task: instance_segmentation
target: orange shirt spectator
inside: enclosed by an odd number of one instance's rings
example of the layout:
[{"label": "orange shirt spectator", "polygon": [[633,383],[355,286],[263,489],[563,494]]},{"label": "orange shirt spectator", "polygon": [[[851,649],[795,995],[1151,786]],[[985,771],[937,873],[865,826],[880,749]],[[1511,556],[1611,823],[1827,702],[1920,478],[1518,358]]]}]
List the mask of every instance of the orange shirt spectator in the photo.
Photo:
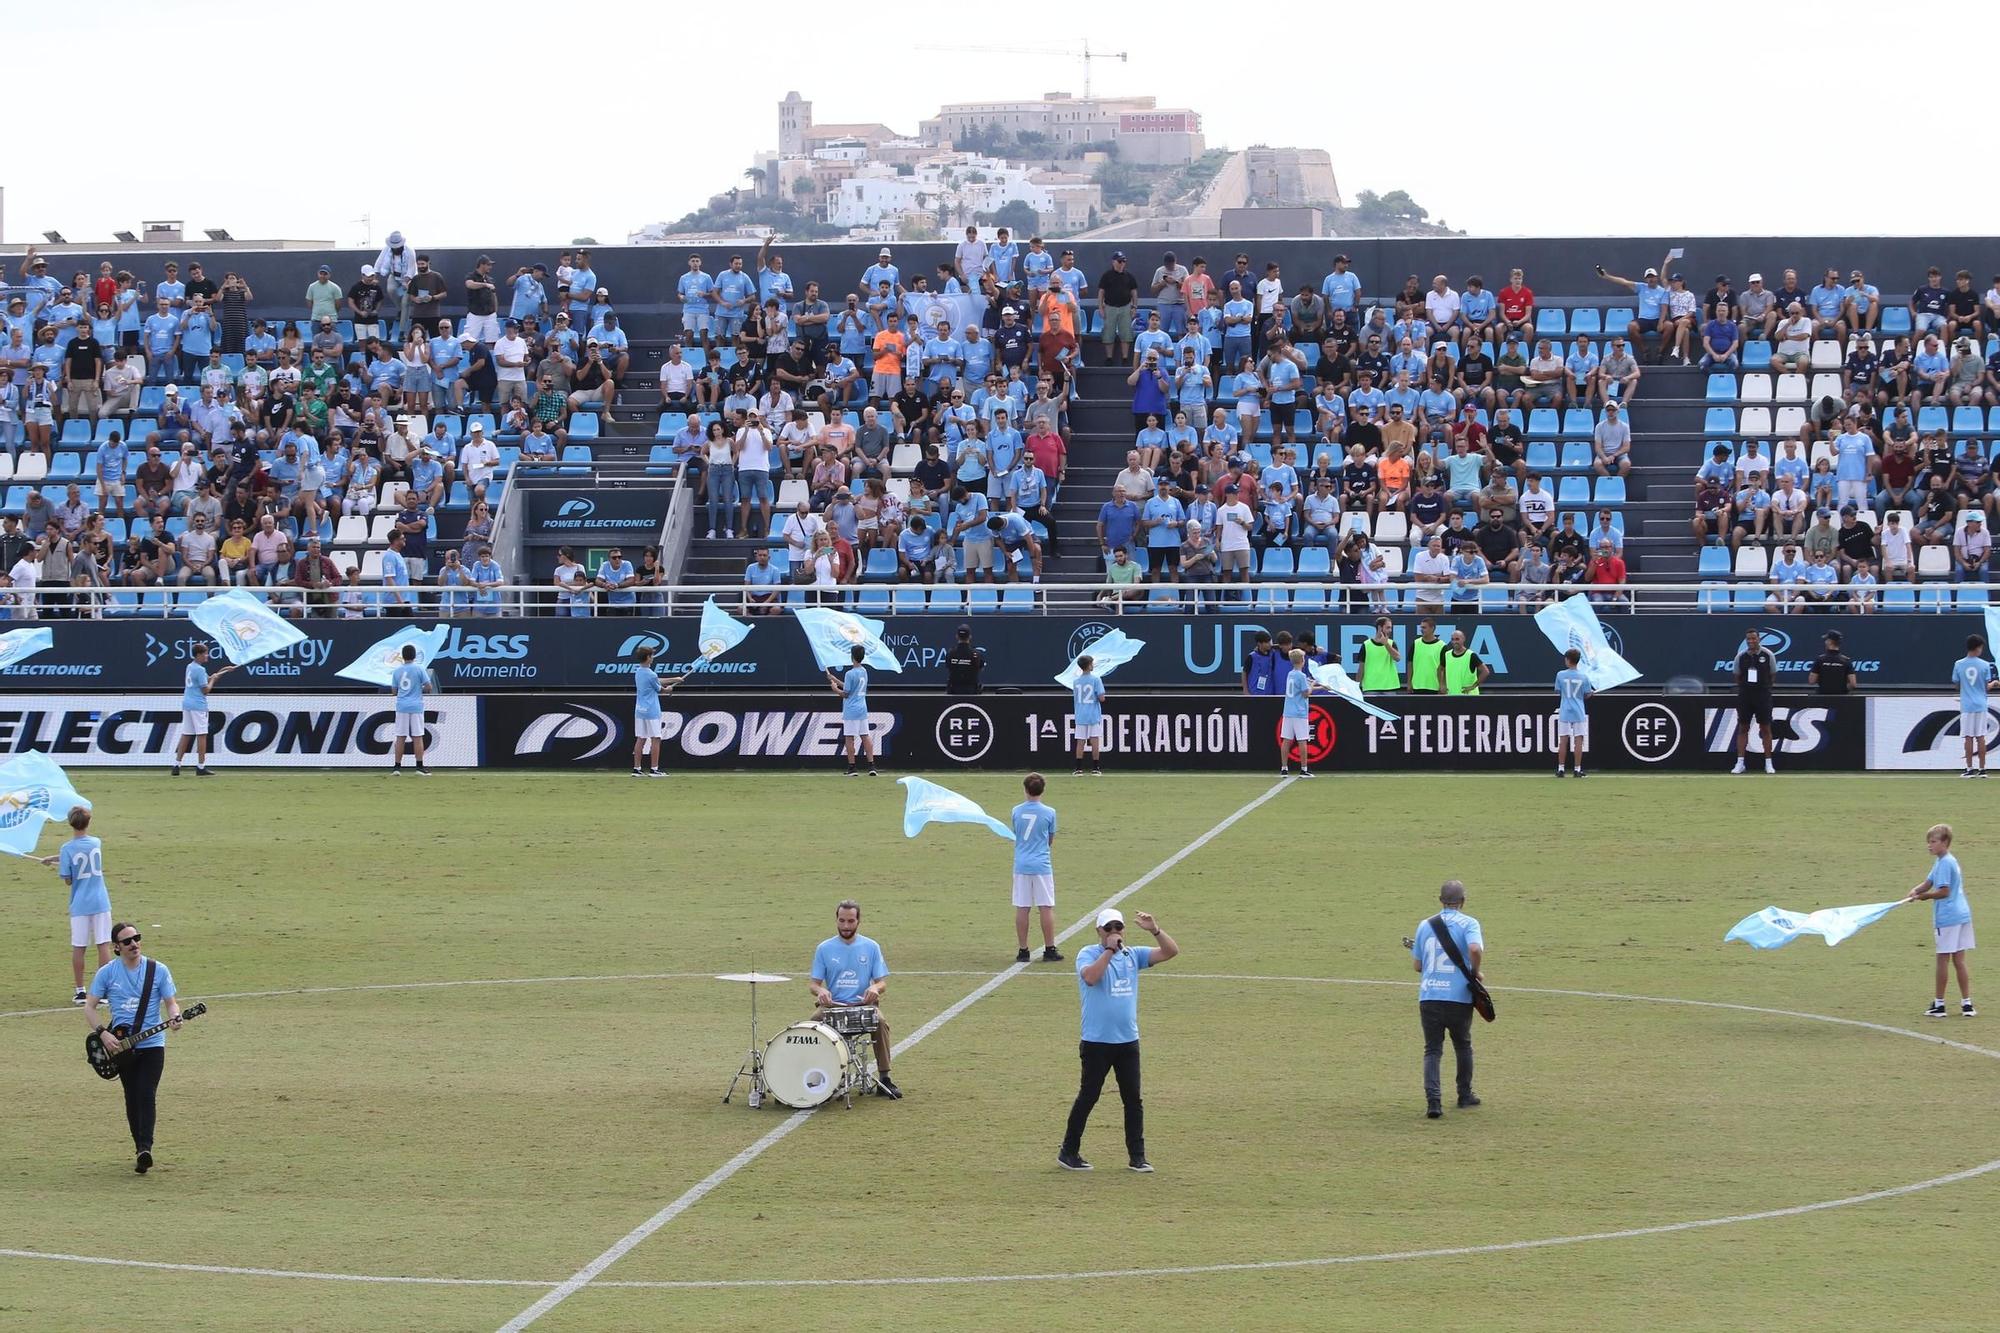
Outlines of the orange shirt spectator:
[{"label": "orange shirt spectator", "polygon": [[906,336],[898,329],[891,328],[877,332],[871,345],[874,353],[873,374],[901,376],[908,343]]},{"label": "orange shirt spectator", "polygon": [[1044,322],[1045,333],[1074,335],[1076,331],[1076,307],[1073,302],[1064,299],[1052,289],[1043,295],[1039,309]]},{"label": "orange shirt spectator", "polygon": [[1398,450],[1391,450],[1378,464],[1377,475],[1386,503],[1400,503],[1401,498],[1407,494],[1412,474],[1412,463],[1408,455]]}]

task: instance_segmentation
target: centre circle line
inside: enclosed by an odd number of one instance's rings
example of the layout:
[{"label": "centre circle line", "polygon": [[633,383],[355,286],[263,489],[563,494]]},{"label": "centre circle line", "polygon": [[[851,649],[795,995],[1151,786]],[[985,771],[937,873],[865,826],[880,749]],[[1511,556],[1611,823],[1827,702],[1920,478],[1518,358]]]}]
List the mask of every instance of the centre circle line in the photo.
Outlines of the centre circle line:
[{"label": "centre circle line", "polygon": [[[2000,1157],[1962,1170],[1902,1185],[1832,1199],[1765,1210],[1622,1229],[1463,1246],[1278,1260],[1255,1260],[1194,1265],[1030,1273],[779,1279],[598,1279],[589,1286],[613,1289],[669,1290],[972,1286],[1038,1281],[1077,1281],[1146,1277],[1172,1277],[1293,1270],[1504,1253],[1655,1236],[1799,1216],[1897,1198],[1982,1177],[2000,1170]],[[554,1292],[567,1280],[386,1275],[154,1261],[0,1247],[0,1258],[212,1275],[345,1283],[455,1287],[506,1287]],[[1863,1020],[1740,1003],[1546,987],[1495,987],[1509,993],[1715,1009],[1853,1027],[2000,1059],[1999,1051],[1921,1031]],[[707,979],[707,973],[663,973],[406,983],[241,993],[240,998],[455,986],[586,983],[599,981]],[[1417,982],[1386,979],[1164,972],[1157,980],[1414,988]],[[946,971],[902,974],[954,976],[966,973]]]}]

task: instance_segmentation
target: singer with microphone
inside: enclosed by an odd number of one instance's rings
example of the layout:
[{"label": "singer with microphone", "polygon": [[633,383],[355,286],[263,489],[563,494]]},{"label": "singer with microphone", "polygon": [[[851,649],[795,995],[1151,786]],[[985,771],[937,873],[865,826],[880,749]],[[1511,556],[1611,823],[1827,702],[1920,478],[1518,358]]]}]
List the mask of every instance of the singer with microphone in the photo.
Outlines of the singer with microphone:
[{"label": "singer with microphone", "polygon": [[1093,1169],[1080,1155],[1081,1138],[1108,1073],[1115,1072],[1123,1108],[1129,1168],[1136,1172],[1153,1172],[1145,1151],[1141,1095],[1138,1017],[1138,972],[1177,957],[1181,950],[1145,911],[1134,914],[1137,925],[1154,937],[1155,945],[1127,947],[1124,941],[1125,924],[1121,910],[1108,907],[1099,913],[1096,924],[1098,943],[1086,946],[1077,953],[1076,965],[1081,1003],[1081,1086],[1071,1110],[1058,1160],[1062,1167],[1076,1172]]}]

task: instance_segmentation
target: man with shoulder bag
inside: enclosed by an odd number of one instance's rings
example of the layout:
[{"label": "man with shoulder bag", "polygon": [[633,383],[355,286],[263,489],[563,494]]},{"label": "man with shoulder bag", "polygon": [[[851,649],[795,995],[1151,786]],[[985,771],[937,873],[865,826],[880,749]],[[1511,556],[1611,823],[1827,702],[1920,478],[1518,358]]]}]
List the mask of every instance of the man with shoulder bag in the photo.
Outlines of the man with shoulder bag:
[{"label": "man with shoulder bag", "polygon": [[1427,1119],[1441,1118],[1441,1062],[1444,1039],[1448,1034],[1454,1047],[1458,1108],[1470,1108],[1482,1104],[1473,1091],[1472,1019],[1475,1012],[1490,1023],[1495,1010],[1480,975],[1484,955],[1483,936],[1479,922],[1464,912],[1465,888],[1460,880],[1448,880],[1440,887],[1441,912],[1420,924],[1414,939],[1408,941],[1415,969],[1420,975],[1419,1004],[1424,1043],[1424,1081]]}]

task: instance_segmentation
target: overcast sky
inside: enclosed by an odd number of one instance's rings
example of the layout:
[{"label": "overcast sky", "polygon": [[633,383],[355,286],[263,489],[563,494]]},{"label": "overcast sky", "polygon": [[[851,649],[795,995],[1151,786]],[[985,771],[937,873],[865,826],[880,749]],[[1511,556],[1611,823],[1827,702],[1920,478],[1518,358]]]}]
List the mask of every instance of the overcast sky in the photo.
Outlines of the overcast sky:
[{"label": "overcast sky", "polygon": [[[1406,189],[1438,219],[1476,235],[1675,234],[1984,234],[2000,214],[2000,185],[1976,107],[1988,93],[1982,58],[2000,29],[1993,0],[1937,0],[1905,23],[1878,5],[1821,0],[1807,7],[1706,0],[1635,9],[1574,1],[1317,7],[1070,3],[1058,11],[944,7],[919,21],[856,19],[854,7],[773,2],[713,7],[606,0],[572,9],[507,0],[349,8],[214,0],[105,0],[34,8],[13,30],[55,61],[113,62],[131,120],[105,149],[46,139],[38,151],[0,153],[7,243],[21,244],[52,228],[74,242],[101,241],[154,217],[249,238],[309,238],[353,245],[400,227],[415,244],[617,242],[638,225],[678,217],[738,179],[756,150],[776,147],[776,102],[795,87],[823,121],[880,121],[906,133],[942,102],[1082,91],[1076,58],[909,49],[921,45],[1092,46],[1132,57],[1096,65],[1096,89],[1198,110],[1211,146],[1283,145],[1327,148],[1348,203],[1361,189]],[[1970,135],[1910,110],[1912,92],[1950,103],[1953,69],[1976,71],[1960,99]],[[39,80],[47,97],[73,90],[93,109],[111,103],[95,81]],[[1221,53],[1259,63],[1255,74],[1218,74]],[[211,94],[211,117],[190,114],[195,90]],[[85,179],[79,160],[108,164]]]}]

